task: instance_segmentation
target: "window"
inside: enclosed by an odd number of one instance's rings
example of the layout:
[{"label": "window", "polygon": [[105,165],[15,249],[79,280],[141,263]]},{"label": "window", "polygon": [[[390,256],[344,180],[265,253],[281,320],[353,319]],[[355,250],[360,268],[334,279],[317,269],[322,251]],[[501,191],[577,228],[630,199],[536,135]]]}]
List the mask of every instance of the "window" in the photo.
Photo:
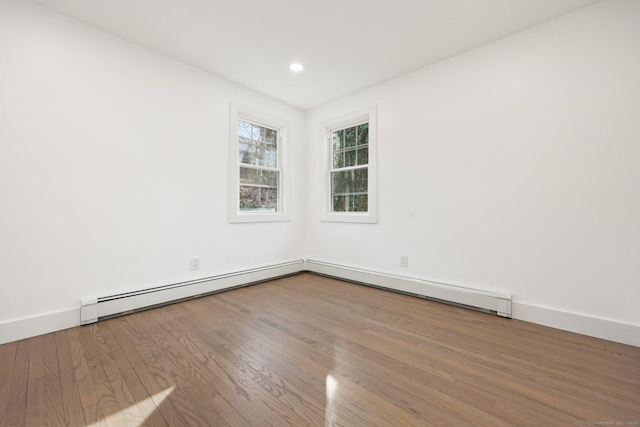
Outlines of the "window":
[{"label": "window", "polygon": [[368,212],[368,132],[369,122],[351,126],[344,129],[332,130],[332,168],[330,172],[331,176],[331,212]]},{"label": "window", "polygon": [[282,221],[289,219],[285,214],[283,175],[283,166],[284,136],[287,126],[286,121],[244,108],[232,105],[230,129],[231,139],[230,147],[231,169],[231,204],[230,217],[232,222]]},{"label": "window", "polygon": [[240,212],[254,211],[275,212],[279,210],[278,202],[279,174],[277,157],[278,145],[278,130],[266,127],[240,119],[238,123],[239,175],[239,208]]},{"label": "window", "polygon": [[376,223],[376,193],[375,164],[376,142],[376,119],[375,108],[370,108],[363,112],[352,114],[344,118],[331,121],[329,125],[324,127],[327,136],[328,154],[327,198],[326,211],[323,219],[327,221],[356,222]]}]

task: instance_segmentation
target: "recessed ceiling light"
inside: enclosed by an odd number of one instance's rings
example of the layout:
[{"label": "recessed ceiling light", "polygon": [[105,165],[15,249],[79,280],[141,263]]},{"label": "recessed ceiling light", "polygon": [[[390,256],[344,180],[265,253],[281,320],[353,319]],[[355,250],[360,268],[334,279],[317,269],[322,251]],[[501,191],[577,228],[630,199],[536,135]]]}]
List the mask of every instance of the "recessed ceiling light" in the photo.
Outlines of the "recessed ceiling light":
[{"label": "recessed ceiling light", "polygon": [[303,65],[302,65],[298,63],[295,63],[291,64],[290,67],[289,67],[291,71],[298,72],[302,71],[303,67],[304,69]]}]

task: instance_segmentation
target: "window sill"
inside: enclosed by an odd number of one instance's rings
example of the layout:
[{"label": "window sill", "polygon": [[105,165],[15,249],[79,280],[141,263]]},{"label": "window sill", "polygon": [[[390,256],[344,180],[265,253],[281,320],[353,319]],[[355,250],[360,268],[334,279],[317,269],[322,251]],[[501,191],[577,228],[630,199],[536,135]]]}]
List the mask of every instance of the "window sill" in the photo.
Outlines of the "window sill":
[{"label": "window sill", "polygon": [[327,213],[323,214],[321,218],[321,222],[332,222],[355,223],[365,223],[374,224],[378,222],[376,216],[370,213],[363,213],[353,212],[351,213]]},{"label": "window sill", "polygon": [[230,223],[249,223],[272,222],[285,222],[290,221],[290,217],[288,214],[268,212],[252,212],[250,213],[241,213],[231,214]]}]

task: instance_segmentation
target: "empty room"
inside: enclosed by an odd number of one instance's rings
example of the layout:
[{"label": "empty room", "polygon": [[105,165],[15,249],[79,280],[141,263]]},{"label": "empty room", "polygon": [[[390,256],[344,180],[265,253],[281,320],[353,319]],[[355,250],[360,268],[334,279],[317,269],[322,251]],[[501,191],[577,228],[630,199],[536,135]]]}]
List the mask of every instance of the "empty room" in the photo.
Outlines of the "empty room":
[{"label": "empty room", "polygon": [[640,425],[640,3],[636,0],[181,0],[0,0],[0,426],[557,426]]}]

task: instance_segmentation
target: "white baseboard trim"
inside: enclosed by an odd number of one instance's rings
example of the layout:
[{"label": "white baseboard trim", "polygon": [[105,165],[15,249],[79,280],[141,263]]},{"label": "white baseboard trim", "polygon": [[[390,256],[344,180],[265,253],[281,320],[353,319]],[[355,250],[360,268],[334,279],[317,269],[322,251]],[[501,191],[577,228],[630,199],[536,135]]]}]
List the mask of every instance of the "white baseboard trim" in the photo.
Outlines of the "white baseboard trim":
[{"label": "white baseboard trim", "polygon": [[[99,300],[98,307],[90,306],[73,308],[0,323],[0,344],[2,344],[81,325],[81,310],[86,318],[84,324],[91,323],[101,317],[107,317],[169,302],[272,279],[304,271],[308,271],[403,292],[427,296],[435,299],[450,300],[451,295],[463,296],[455,303],[474,306],[477,301],[487,303],[492,311],[501,312],[503,316],[612,341],[640,347],[640,326],[629,324],[512,301],[509,294],[497,294],[416,279],[391,275],[311,260],[291,262],[263,267],[186,282],[106,297],[84,300],[85,304]],[[472,301],[467,294],[470,290]]]},{"label": "white baseboard trim", "polygon": [[[297,273],[305,270],[305,260],[299,260],[290,262],[209,277],[201,279],[120,294],[87,299],[88,306],[83,306],[81,310],[81,324],[86,324],[106,318],[142,309],[196,297],[232,288],[270,280],[275,278]],[[95,316],[95,303],[97,299],[97,316]]]},{"label": "white baseboard trim", "polygon": [[503,316],[603,339],[640,347],[640,326],[622,323],[609,320],[531,305],[519,302],[512,302],[508,293],[502,294],[497,294],[417,279],[397,276],[312,260],[307,260],[307,270],[309,271],[350,281],[358,282],[401,292],[425,296],[432,298],[474,307],[488,308],[499,313],[502,306]]},{"label": "white baseboard trim", "polygon": [[262,267],[205,278],[197,280],[168,285],[105,297],[83,299],[78,307],[58,312],[44,314],[0,323],[0,344],[11,342],[65,329],[95,322],[100,318],[109,317],[124,313],[195,297],[231,288],[247,285],[301,272],[306,270],[304,259],[290,262]]},{"label": "white baseboard trim", "polygon": [[491,311],[503,317],[511,317],[511,294],[505,293],[492,292],[413,278],[388,274],[313,260],[307,260],[307,270],[312,272],[402,292],[476,308]]},{"label": "white baseboard trim", "polygon": [[81,325],[80,324],[80,317],[78,308],[72,308],[66,310],[29,317],[0,323],[0,344],[16,341],[26,338],[45,334]]},{"label": "white baseboard trim", "polygon": [[629,324],[578,314],[533,305],[517,302],[513,302],[513,318],[519,320],[525,321],[585,335],[634,346],[640,347],[640,326]]}]

